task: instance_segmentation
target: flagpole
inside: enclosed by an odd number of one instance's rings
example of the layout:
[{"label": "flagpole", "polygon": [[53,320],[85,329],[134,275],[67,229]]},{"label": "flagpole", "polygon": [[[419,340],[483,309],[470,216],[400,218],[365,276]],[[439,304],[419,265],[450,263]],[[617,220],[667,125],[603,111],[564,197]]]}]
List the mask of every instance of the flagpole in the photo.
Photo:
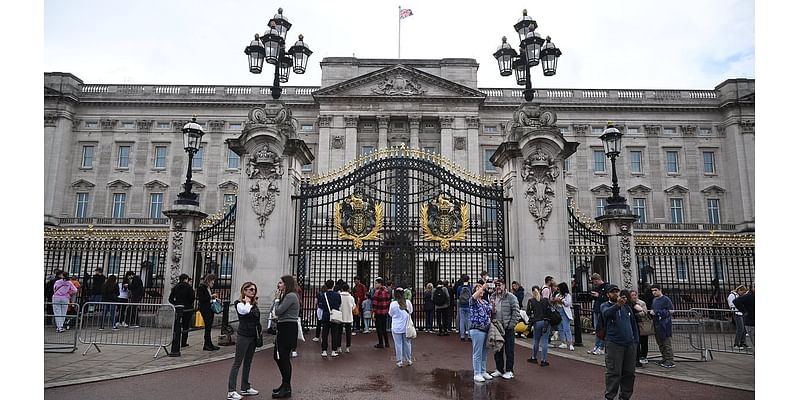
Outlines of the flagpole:
[{"label": "flagpole", "polygon": [[401,26],[401,19],[402,19],[400,14],[401,8],[401,6],[398,6],[398,53],[398,59],[400,59],[400,40],[401,30],[400,32]]}]

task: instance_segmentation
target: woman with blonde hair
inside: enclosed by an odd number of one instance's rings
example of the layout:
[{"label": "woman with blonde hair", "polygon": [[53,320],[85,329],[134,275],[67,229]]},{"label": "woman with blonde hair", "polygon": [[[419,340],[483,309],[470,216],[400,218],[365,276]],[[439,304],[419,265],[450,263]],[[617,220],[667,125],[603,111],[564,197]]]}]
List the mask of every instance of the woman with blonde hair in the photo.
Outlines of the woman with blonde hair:
[{"label": "woman with blonde hair", "polygon": [[528,301],[527,310],[529,317],[529,322],[532,326],[534,335],[533,344],[533,350],[532,357],[526,361],[536,364],[541,341],[542,360],[540,366],[544,367],[550,365],[547,360],[547,356],[549,337],[548,333],[550,325],[548,320],[545,320],[545,311],[549,304],[549,300],[542,297],[538,286],[532,286],[532,298]]},{"label": "woman with blonde hair", "polygon": [[[257,286],[253,283],[248,281],[241,286],[239,298],[233,304],[238,316],[239,320],[234,361],[229,375],[227,400],[239,400],[244,395],[257,395],[259,391],[251,387],[249,380],[250,367],[256,346],[256,337],[260,329],[260,314],[257,304]],[[241,388],[241,394],[235,391],[237,377],[239,370],[242,365]],[[296,317],[294,321],[296,327]]]},{"label": "woman with blonde hair", "polygon": [[389,314],[392,322],[391,331],[395,346],[397,366],[402,368],[404,360],[409,367],[413,364],[411,342],[410,338],[406,337],[406,325],[413,312],[413,307],[410,300],[405,299],[405,293],[402,287],[394,289],[394,300],[389,307]]},{"label": "woman with blonde hair", "polygon": [[429,282],[425,287],[423,299],[423,309],[425,313],[425,323],[424,332],[433,333],[433,321],[434,309],[435,307],[432,298],[433,288],[433,284]]}]

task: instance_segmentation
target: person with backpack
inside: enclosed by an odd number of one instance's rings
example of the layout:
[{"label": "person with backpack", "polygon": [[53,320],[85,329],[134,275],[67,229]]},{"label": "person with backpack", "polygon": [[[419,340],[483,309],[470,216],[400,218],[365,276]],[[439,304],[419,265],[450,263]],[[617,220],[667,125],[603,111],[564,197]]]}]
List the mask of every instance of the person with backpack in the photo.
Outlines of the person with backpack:
[{"label": "person with backpack", "polygon": [[634,312],[628,304],[630,294],[628,290],[621,291],[617,285],[608,285],[606,292],[608,300],[601,305],[601,312],[600,321],[605,330],[605,342],[606,348],[605,365],[606,369],[605,376],[605,399],[615,399],[626,400],[630,399],[634,391],[635,371],[635,364],[637,360],[637,351],[639,339],[639,333]]},{"label": "person with backpack", "polygon": [[469,300],[472,296],[472,288],[469,283],[470,278],[467,274],[462,275],[461,283],[456,290],[456,295],[458,300],[459,320],[459,333],[461,341],[465,341],[469,334],[470,312]]},{"label": "person with backpack", "polygon": [[603,339],[601,339],[602,324],[600,323],[601,311],[601,305],[608,301],[607,291],[610,284],[608,282],[604,282],[600,274],[596,273],[593,273],[590,279],[594,287],[590,293],[594,299],[592,314],[593,314],[593,325],[595,328],[595,334],[596,338],[594,348],[586,352],[595,355],[603,355],[605,352],[605,343]]},{"label": "person with backpack", "polygon": [[508,380],[514,377],[513,371],[514,361],[515,335],[514,328],[519,317],[520,308],[516,296],[506,290],[505,286],[505,282],[500,279],[495,279],[495,291],[491,299],[491,303],[493,306],[493,320],[498,321],[504,329],[504,339],[503,348],[494,354],[496,369],[491,375],[494,377],[502,377]]},{"label": "person with backpack", "polygon": [[450,303],[450,297],[447,289],[442,280],[438,280],[437,285],[433,292],[433,301],[437,319],[438,329],[437,336],[449,336],[448,328],[449,324],[449,314],[448,314]]}]

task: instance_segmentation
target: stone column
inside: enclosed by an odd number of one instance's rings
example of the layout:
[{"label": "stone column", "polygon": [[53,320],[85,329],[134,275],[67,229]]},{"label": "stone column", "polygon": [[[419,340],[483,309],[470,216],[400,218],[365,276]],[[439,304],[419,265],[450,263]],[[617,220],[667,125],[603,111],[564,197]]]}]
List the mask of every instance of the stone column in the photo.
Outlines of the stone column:
[{"label": "stone column", "polygon": [[420,149],[419,140],[419,132],[421,119],[421,115],[409,115],[410,137],[410,148],[415,149]]},{"label": "stone column", "polygon": [[354,159],[358,156],[357,141],[357,129],[359,117],[356,115],[349,115],[344,117],[345,123],[345,147],[344,162],[346,163]]},{"label": "stone column", "polygon": [[327,173],[331,169],[330,162],[330,146],[331,124],[333,116],[329,115],[321,115],[318,117],[319,133],[319,137],[317,153],[318,157],[317,166],[318,174],[321,175]]},{"label": "stone column", "polygon": [[467,130],[468,169],[468,170],[476,174],[481,175],[483,172],[483,168],[480,161],[481,155],[481,150],[479,142],[479,116],[466,116]]},{"label": "stone column", "polygon": [[329,166],[330,170],[336,170],[345,164],[345,153],[346,131],[344,124],[345,122],[343,116],[334,116],[331,126],[330,133],[331,136],[329,146],[330,161]]},{"label": "stone column", "polygon": [[[279,277],[292,271],[289,255],[294,238],[295,220],[291,196],[299,191],[301,166],[314,160],[305,142],[298,138],[294,128],[297,123],[291,115],[291,111],[281,101],[269,101],[265,107],[251,110],[242,133],[237,137],[227,141],[230,148],[244,159],[247,166],[242,169],[239,181],[240,195],[237,204],[237,217],[235,233],[235,247],[232,292],[236,292],[243,282],[252,281],[258,285],[264,298],[273,290]],[[322,147],[328,142],[320,142]]]},{"label": "stone column", "polygon": [[441,156],[446,159],[453,160],[454,151],[453,146],[453,128],[454,116],[439,116],[440,124],[440,130],[441,140],[440,144],[441,148]]},{"label": "stone column", "polygon": [[[181,204],[174,204],[172,208],[163,212],[170,220],[170,229],[168,241],[167,261],[169,265],[169,281],[165,280],[163,303],[167,305],[169,289],[178,283],[179,276],[183,273],[193,277],[194,269],[195,238],[201,222],[207,215],[196,206]],[[201,277],[194,277],[195,281],[199,282]]]},{"label": "stone column", "polygon": [[568,223],[566,205],[566,184],[560,166],[565,158],[574,153],[578,143],[566,141],[555,124],[556,116],[554,112],[541,109],[536,105],[525,104],[515,112],[508,134],[503,143],[490,159],[494,165],[502,168],[502,176],[506,177],[506,196],[513,198],[508,210],[510,229],[509,252],[516,262],[516,268],[511,268],[507,279],[521,281],[526,287],[543,283],[544,276],[551,275],[559,282],[570,280]]},{"label": "stone column", "polygon": [[378,142],[378,149],[383,149],[388,147],[388,130],[389,116],[382,115],[377,117],[379,131]]},{"label": "stone column", "polygon": [[[73,152],[76,147],[81,148],[75,141],[74,128],[78,127],[82,121],[74,119],[75,115],[75,108],[79,103],[83,82],[75,76],[65,73],[46,73],[45,77],[44,132],[44,159],[52,161],[45,163],[44,178],[44,225],[58,225],[59,219],[62,215],[63,199],[69,199],[73,202],[69,217],[75,217],[74,193],[68,193],[67,190],[72,172],[78,168],[73,163],[80,163],[81,159],[74,160]],[[92,202],[99,196],[95,190],[90,196]],[[95,159],[99,159],[99,147],[95,146]]]},{"label": "stone column", "polygon": [[604,277],[606,281],[616,284],[623,289],[638,290],[638,269],[635,256],[635,246],[633,232],[633,222],[637,221],[637,216],[628,210],[609,210],[605,215],[595,218],[602,226],[608,237],[608,277]]}]

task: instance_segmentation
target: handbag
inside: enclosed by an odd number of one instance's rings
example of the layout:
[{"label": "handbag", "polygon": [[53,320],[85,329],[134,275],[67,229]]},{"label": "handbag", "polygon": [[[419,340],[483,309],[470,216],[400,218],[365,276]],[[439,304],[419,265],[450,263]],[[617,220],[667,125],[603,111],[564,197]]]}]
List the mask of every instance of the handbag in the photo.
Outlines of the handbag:
[{"label": "handbag", "polygon": [[305,342],[303,331],[302,323],[300,318],[299,317],[297,321],[298,327],[298,335],[297,339],[301,341]]},{"label": "handbag", "polygon": [[258,348],[262,347],[264,343],[263,342],[262,326],[261,326],[260,322],[259,322],[256,327],[256,329],[255,346]]},{"label": "handbag", "polygon": [[641,321],[637,321],[638,328],[640,336],[647,336],[654,335],[655,331],[653,322],[649,315],[646,314]]},{"label": "handbag", "polygon": [[215,300],[211,302],[211,307],[212,311],[216,314],[220,314],[222,311],[222,305],[220,301],[215,299]]},{"label": "handbag", "polygon": [[195,313],[194,326],[196,328],[204,328],[205,324],[203,319],[202,314],[198,309]]},{"label": "handbag", "polygon": [[327,294],[323,295],[325,296],[327,306],[328,306],[330,318],[330,322],[338,324],[343,322],[343,313],[339,310],[332,310],[330,306]]},{"label": "handbag", "polygon": [[407,324],[406,322],[405,332],[406,338],[411,339],[413,339],[417,337],[417,332],[414,325],[413,318],[412,319],[410,312],[409,314],[407,309],[406,312],[408,313]]},{"label": "handbag", "polygon": [[360,314],[359,306],[357,302],[353,304],[355,305],[354,306],[352,311],[352,315],[355,316],[359,316]]}]

